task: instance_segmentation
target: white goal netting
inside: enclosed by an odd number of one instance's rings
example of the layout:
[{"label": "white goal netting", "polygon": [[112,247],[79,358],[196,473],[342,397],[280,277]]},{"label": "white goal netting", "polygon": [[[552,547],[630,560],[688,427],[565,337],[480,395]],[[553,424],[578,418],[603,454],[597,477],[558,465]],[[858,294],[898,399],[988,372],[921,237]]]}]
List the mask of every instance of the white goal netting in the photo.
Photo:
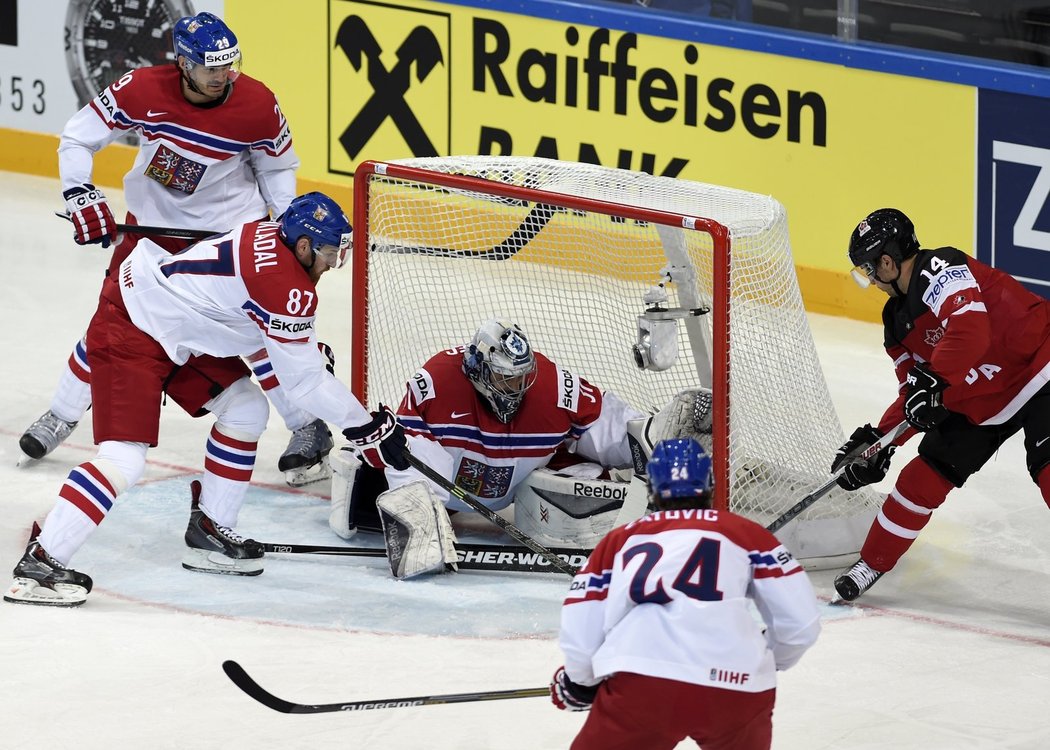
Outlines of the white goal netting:
[{"label": "white goal netting", "polygon": [[[390,163],[425,170],[394,178],[381,165],[357,194],[355,249],[367,249],[355,283],[355,336],[364,336],[363,387],[367,405],[399,403],[406,379],[435,352],[467,343],[480,322],[493,316],[520,323],[538,350],[642,410],[655,414],[679,391],[701,384],[726,389],[729,508],[766,525],[828,479],[830,461],[845,438],[822,374],[797,283],[783,207],[772,198],[728,188],[597,166],[527,157],[439,157]],[[836,489],[778,534],[800,558],[832,558],[857,551],[880,499],[871,491],[846,493]],[[639,370],[632,355],[646,293],[662,282],[668,308],[725,307],[720,325],[712,313],[677,321],[678,361],[663,371]],[[711,219],[727,227],[731,240],[723,279],[716,273],[713,236],[690,228],[684,216]],[[448,186],[439,185],[441,174],[481,178]],[[526,189],[499,195],[502,184]]]}]

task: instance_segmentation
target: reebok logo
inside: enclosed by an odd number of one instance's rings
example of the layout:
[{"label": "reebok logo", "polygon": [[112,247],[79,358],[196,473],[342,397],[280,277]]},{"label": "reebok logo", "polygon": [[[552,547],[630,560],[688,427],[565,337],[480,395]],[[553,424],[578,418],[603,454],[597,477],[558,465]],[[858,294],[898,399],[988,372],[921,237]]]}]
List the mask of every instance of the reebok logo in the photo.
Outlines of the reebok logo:
[{"label": "reebok logo", "polygon": [[168,114],[166,111],[161,111],[155,112],[148,108],[146,115],[149,117],[157,117]]}]

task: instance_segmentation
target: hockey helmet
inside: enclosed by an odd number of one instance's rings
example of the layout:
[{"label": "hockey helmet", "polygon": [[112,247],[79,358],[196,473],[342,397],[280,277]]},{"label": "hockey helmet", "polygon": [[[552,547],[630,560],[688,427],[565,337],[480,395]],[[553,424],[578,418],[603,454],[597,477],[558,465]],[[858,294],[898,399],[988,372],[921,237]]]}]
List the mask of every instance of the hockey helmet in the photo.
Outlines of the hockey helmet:
[{"label": "hockey helmet", "polygon": [[352,234],[352,227],[344,212],[334,200],[321,192],[311,192],[295,198],[280,219],[280,236],[286,245],[293,248],[302,236],[309,238],[313,252],[322,256],[331,268],[339,268],[344,264],[351,244]]},{"label": "hockey helmet", "polygon": [[202,12],[194,16],[180,18],[173,27],[173,41],[176,60],[180,56],[185,57],[191,63],[209,68],[226,66],[230,66],[229,78],[232,82],[240,72],[241,57],[237,37],[225,23],[212,13]]},{"label": "hockey helmet", "polygon": [[673,500],[706,497],[712,488],[711,460],[699,442],[691,438],[677,438],[658,442],[654,447],[647,466],[648,483],[651,495],[658,500]]},{"label": "hockey helmet", "polygon": [[900,210],[892,208],[882,208],[871,213],[857,225],[851,236],[848,251],[849,257],[856,270],[868,278],[873,278],[881,255],[888,255],[898,264],[917,253],[920,248],[912,221]]},{"label": "hockey helmet", "polygon": [[509,423],[518,410],[525,395],[536,379],[536,362],[533,350],[523,330],[516,324],[494,319],[485,322],[477,331],[464,352],[463,370],[478,392],[487,400],[498,419],[504,423]]}]

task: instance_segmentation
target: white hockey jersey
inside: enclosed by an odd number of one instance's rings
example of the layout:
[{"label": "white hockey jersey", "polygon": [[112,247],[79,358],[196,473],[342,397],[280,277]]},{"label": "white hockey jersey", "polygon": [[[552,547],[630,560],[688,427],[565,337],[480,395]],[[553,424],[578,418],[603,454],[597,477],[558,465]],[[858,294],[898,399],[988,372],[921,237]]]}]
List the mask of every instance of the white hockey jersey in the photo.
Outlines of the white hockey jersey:
[{"label": "white hockey jersey", "polygon": [[[425,463],[496,511],[510,505],[517,487],[531,471],[547,465],[561,445],[572,446],[578,455],[607,467],[624,467],[632,464],[626,433],[626,420],[644,416],[611,393],[603,393],[582,378],[536,352],[537,376],[510,424],[502,423],[462,370],[463,346],[434,355],[409,381],[397,417],[408,433],[410,450]],[[385,474],[391,488],[422,478],[415,470],[398,471],[388,467]],[[469,510],[466,505],[434,486],[439,497],[447,498],[448,509]]]},{"label": "white hockey jersey", "polygon": [[106,284],[117,284],[132,322],[158,342],[174,363],[183,364],[191,355],[246,356],[265,348],[269,361],[288,398],[303,410],[343,429],[367,423],[372,417],[343,384],[327,371],[316,344],[315,317],[318,301],[314,283],[293,254],[278,238],[279,224],[272,222],[251,222],[171,255],[150,240],[142,240]]},{"label": "white hockey jersey", "polygon": [[[820,630],[819,612],[812,586],[801,566],[770,532],[750,520],[727,511],[707,510],[660,511],[613,530],[601,540],[575,578],[563,605],[560,638],[567,673],[572,680],[588,686],[616,672],[627,672],[736,691],[759,692],[776,686],[776,670],[790,668],[816,640]],[[749,607],[752,598],[768,629],[764,636]]]},{"label": "white hockey jersey", "polygon": [[59,149],[59,169],[63,190],[92,181],[93,154],[104,146],[130,133],[137,133],[140,146],[135,162],[123,181],[128,208],[139,224],[222,231],[239,224],[264,218],[269,210],[274,217],[282,214],[296,194],[295,169],[299,166],[289,128],[272,92],[264,84],[243,74],[238,77],[225,101],[214,105],[194,105],[182,96],[179,70],[173,65],[163,65],[131,71],[100,93],[68,121],[62,133]]}]

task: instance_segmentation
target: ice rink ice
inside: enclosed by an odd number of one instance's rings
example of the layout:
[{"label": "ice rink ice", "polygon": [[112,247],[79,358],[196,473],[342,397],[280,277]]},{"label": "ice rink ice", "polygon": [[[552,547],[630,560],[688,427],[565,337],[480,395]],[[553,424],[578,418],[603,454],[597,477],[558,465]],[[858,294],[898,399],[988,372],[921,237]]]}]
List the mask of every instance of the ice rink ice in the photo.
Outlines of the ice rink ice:
[{"label": "ice rink ice", "polygon": [[[276,713],[245,696],[225,677],[220,664],[234,658],[269,691],[291,701],[325,703],[545,686],[560,661],[555,632],[567,580],[562,576],[468,572],[403,582],[393,581],[382,559],[268,555],[264,574],[251,579],[201,575],[181,570],[180,557],[189,501],[188,484],[200,468],[211,419],[193,420],[168,404],[143,482],[124,497],[72,563],[95,579],[95,589],[84,606],[69,610],[0,604],[0,748],[100,749],[105,748],[349,748],[457,750],[542,750],[567,748],[586,715],[559,712],[544,698],[299,716]],[[954,492],[901,563],[854,606],[823,606],[824,633],[796,668],[781,674],[774,720],[774,749],[787,750],[1043,750],[1050,746],[1050,515],[1025,470],[1021,440],[1015,437],[964,489]],[[109,251],[72,243],[70,225],[52,215],[63,208],[58,181],[0,171],[0,307],[5,321],[0,369],[0,484],[3,488],[0,567],[9,571],[23,551],[32,522],[44,520],[70,467],[94,455],[89,415],[66,443],[43,461],[18,469],[18,436],[47,408],[61,368],[92,315]],[[895,391],[878,326],[812,314],[811,321],[822,367],[845,430],[878,418]],[[275,467],[289,434],[272,415],[238,530],[266,542],[339,544],[327,526],[326,490],[291,492]],[[342,355],[337,374],[348,377],[349,273],[328,273],[320,285],[319,336]],[[818,595],[827,603],[835,570],[811,573]],[[896,453],[890,480],[915,451],[911,444]],[[120,191],[108,190],[117,216],[124,216]]]}]

